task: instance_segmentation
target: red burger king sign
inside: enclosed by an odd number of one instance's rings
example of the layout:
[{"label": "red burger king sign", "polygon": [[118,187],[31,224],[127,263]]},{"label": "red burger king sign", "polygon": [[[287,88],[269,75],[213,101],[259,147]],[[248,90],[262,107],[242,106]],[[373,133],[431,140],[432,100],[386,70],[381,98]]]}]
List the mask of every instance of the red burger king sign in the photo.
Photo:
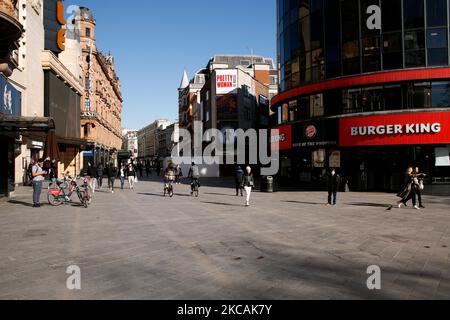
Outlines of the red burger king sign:
[{"label": "red burger king sign", "polygon": [[423,112],[421,113],[398,114],[362,117],[354,117],[344,118],[340,120],[340,143],[341,147],[362,146],[395,145],[445,144],[450,143],[450,112]]}]

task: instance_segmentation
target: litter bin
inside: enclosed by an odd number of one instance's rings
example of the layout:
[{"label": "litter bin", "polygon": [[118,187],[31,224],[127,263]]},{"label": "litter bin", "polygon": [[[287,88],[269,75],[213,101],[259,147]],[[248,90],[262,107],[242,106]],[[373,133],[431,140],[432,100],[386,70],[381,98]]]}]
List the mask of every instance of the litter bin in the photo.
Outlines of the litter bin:
[{"label": "litter bin", "polygon": [[263,177],[261,184],[261,192],[272,193],[274,192],[273,183],[273,177],[271,176],[266,176],[268,177]]}]

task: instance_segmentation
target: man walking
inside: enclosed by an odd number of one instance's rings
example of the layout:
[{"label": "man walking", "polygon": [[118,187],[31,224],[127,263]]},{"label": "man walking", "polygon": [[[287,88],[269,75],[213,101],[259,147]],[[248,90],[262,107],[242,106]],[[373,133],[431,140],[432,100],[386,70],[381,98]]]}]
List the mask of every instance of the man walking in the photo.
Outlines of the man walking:
[{"label": "man walking", "polygon": [[104,168],[102,164],[100,162],[97,167],[97,180],[98,178],[97,184],[99,191],[102,187],[102,185],[104,173]]},{"label": "man walking", "polygon": [[241,196],[242,198],[243,196],[243,192],[242,181],[244,176],[244,172],[242,168],[238,165],[236,163],[235,172],[235,182],[236,192],[236,196],[239,196],[239,191]]},{"label": "man walking", "polygon": [[43,165],[44,161],[43,159],[39,159],[36,164],[32,167],[32,173],[33,181],[32,179],[33,187],[33,208],[38,208],[41,206],[40,202],[40,198],[41,194],[43,181],[45,180],[45,175],[47,175],[47,172],[43,170]]},{"label": "man walking", "polygon": [[340,181],[341,180],[339,175],[337,174],[335,169],[331,169],[331,171],[328,175],[327,179],[328,197],[328,204],[326,205],[331,205],[335,206],[337,203],[337,194],[339,189]]},{"label": "man walking", "polygon": [[108,167],[107,168],[107,173],[109,189],[111,193],[114,193],[114,189],[115,179],[117,175],[117,168],[115,168],[113,163],[110,163]]}]

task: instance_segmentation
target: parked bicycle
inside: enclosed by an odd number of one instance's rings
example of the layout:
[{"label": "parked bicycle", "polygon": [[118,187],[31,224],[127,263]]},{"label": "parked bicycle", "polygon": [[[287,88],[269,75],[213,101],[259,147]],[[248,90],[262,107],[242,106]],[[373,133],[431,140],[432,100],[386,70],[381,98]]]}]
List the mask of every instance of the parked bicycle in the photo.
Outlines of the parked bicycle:
[{"label": "parked bicycle", "polygon": [[[87,180],[85,178],[81,189],[77,182],[81,178],[79,177],[72,178],[69,176],[65,176],[62,183],[58,182],[56,188],[53,184],[51,188],[49,187],[48,195],[47,197],[50,205],[55,206],[59,206],[63,204],[71,202],[71,198],[74,193],[76,193],[82,205],[87,209],[92,200],[91,194],[90,196]],[[69,193],[66,193],[65,189],[69,189]]]}]

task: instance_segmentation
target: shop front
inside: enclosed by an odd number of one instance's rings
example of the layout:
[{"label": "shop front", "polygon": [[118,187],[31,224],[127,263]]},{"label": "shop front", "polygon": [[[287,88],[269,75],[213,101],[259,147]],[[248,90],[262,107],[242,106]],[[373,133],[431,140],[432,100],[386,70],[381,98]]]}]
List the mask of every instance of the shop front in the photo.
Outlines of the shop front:
[{"label": "shop front", "polygon": [[[21,93],[10,84],[4,77],[0,75],[0,147],[0,185],[0,197],[11,196],[14,192],[16,181],[15,175],[16,165],[16,157],[20,155],[20,145],[27,142],[34,143],[29,137],[34,135],[38,137],[41,136],[45,137],[46,133],[50,130],[55,128],[55,124],[52,118],[38,117],[23,117],[21,111]],[[34,141],[37,149],[42,146],[40,141]],[[25,169],[28,163],[22,162],[22,169]]]},{"label": "shop front", "polygon": [[324,190],[326,185],[326,173],[331,168],[335,168],[342,177],[344,182],[341,186],[342,191],[346,186],[351,191],[368,191],[395,192],[401,189],[406,169],[412,165],[428,175],[426,182],[428,193],[445,194],[450,193],[450,112],[446,111],[440,112],[393,113],[389,114],[330,118],[293,123],[278,127],[279,134],[272,133],[272,143],[278,140],[280,148],[280,169],[277,179],[280,186],[304,190]]},{"label": "shop front", "polygon": [[321,119],[311,121],[299,122],[278,127],[279,134],[272,133],[272,144],[278,141],[280,152],[280,169],[277,179],[278,184],[281,188],[286,187],[304,190],[321,190],[325,188],[326,176],[326,171],[330,166],[339,169],[341,168],[341,154],[338,144],[338,120],[334,119]]},{"label": "shop front", "polygon": [[384,191],[391,192],[398,191],[402,186],[405,172],[408,167],[418,167],[420,171],[428,175],[426,182],[428,186],[428,191],[442,193],[450,192],[450,112],[419,112],[415,113],[405,113],[350,117],[340,119],[339,126],[340,146],[342,151],[345,174],[349,182],[350,189],[357,191]]}]

